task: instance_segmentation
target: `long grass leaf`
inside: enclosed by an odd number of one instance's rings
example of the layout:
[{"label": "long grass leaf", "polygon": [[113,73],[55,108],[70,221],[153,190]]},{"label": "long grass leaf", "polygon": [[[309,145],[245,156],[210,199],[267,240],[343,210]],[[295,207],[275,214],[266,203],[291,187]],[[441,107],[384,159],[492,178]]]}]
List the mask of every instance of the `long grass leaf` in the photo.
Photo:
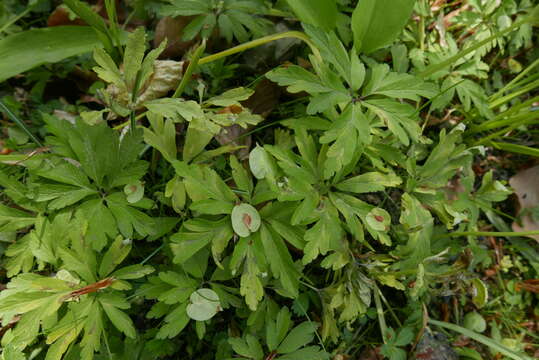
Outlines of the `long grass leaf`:
[{"label": "long grass leaf", "polygon": [[467,329],[457,325],[445,322],[429,319],[428,322],[433,325],[439,326],[454,331],[477,341],[487,346],[493,350],[498,352],[512,359],[517,360],[531,360],[531,357],[524,355],[519,354],[499,343],[490,338]]},{"label": "long grass leaf", "polygon": [[31,138],[34,143],[40,147],[43,147],[42,143],[34,136],[24,122],[15,115],[0,99],[0,110],[3,112],[14,122]]}]

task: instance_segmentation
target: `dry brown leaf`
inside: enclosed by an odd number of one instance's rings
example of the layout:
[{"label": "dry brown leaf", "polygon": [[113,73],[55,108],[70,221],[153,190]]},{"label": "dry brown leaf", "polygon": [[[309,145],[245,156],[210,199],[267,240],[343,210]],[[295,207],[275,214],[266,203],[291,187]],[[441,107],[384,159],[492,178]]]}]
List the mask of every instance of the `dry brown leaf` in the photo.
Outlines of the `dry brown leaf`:
[{"label": "dry brown leaf", "polygon": [[[521,213],[526,209],[530,209],[539,206],[539,165],[537,165],[518,173],[509,180],[509,183],[516,193],[521,208],[519,213]],[[526,214],[521,217],[522,225],[514,222],[512,226],[513,230],[517,232],[526,231],[534,231],[539,230],[539,222],[535,221],[529,214]],[[539,235],[529,236],[539,241]]]},{"label": "dry brown leaf", "polygon": [[184,27],[189,24],[193,17],[178,17],[174,18],[166,16],[162,18],[157,24],[155,31],[154,43],[154,47],[158,47],[164,39],[167,39],[167,46],[160,56],[161,59],[178,58],[185,54],[185,53],[195,42],[194,40],[188,41],[182,41],[181,39]]}]

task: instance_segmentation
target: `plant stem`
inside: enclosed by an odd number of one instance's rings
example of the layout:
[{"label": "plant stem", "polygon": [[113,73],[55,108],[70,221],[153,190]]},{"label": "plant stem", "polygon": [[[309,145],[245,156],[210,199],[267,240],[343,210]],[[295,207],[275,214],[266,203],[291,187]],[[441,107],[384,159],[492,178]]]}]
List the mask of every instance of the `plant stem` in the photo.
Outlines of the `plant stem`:
[{"label": "plant stem", "polygon": [[514,92],[498,99],[492,102],[489,106],[490,110],[504,104],[505,103],[521,95],[529,92],[533,90],[538,87],[539,87],[539,80],[538,80],[526,85]]},{"label": "plant stem", "polygon": [[374,288],[373,290],[375,303],[378,317],[379,321],[379,324],[384,344],[387,344],[387,340],[386,335],[387,331],[387,327],[383,310],[383,308],[380,297],[380,291],[378,287],[374,283]]},{"label": "plant stem", "polygon": [[206,47],[206,40],[205,38],[199,46],[198,46],[190,60],[190,62],[185,73],[184,73],[180,83],[177,88],[172,97],[177,98],[181,96],[187,85],[191,79],[193,73],[199,63],[201,55],[202,55]]},{"label": "plant stem", "polygon": [[473,339],[510,358],[516,360],[526,360],[531,358],[527,356],[523,356],[518,354],[506,347],[490,338],[454,324],[449,323],[435,320],[429,318],[428,322],[433,325],[448,329],[456,332]]},{"label": "plant stem", "polygon": [[491,96],[489,100],[492,101],[499,97],[504,93],[517,85],[516,83],[535,67],[539,65],[539,59],[536,59],[533,63],[529,65],[526,69],[521,72],[512,80],[501,89],[497,92]]},{"label": "plant stem", "polygon": [[230,55],[231,55],[277,40],[285,38],[296,38],[301,40],[305,42],[311,49],[313,53],[318,59],[322,60],[321,56],[318,50],[310,40],[304,33],[297,31],[290,31],[281,33],[274,34],[250,41],[246,43],[237,46],[220,52],[215,54],[210,55],[200,59],[199,63],[200,65],[208,63]]},{"label": "plant stem", "polygon": [[442,234],[437,236],[436,238],[452,237],[471,236],[482,236],[505,237],[519,237],[528,236],[539,235],[539,229],[534,231],[514,232],[485,232],[477,231],[457,232]]},{"label": "plant stem", "polygon": [[30,138],[34,143],[40,147],[43,147],[43,145],[30,131],[23,121],[18,118],[0,99],[0,110],[6,113],[8,117],[16,123]]}]

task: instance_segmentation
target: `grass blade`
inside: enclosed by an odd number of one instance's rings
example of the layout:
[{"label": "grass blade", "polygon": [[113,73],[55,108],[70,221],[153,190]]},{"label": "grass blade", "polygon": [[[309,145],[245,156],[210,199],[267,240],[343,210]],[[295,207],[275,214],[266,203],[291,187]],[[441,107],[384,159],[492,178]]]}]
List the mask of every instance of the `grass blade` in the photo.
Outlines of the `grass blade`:
[{"label": "grass blade", "polygon": [[504,355],[512,359],[517,360],[531,360],[531,358],[525,355],[521,355],[506,347],[490,338],[467,329],[454,324],[449,323],[430,319],[429,318],[428,322],[433,325],[439,326],[456,332],[475,340]]},{"label": "grass blade", "polygon": [[495,148],[510,152],[526,155],[537,157],[539,157],[539,149],[534,148],[526,146],[507,143],[501,142],[491,142],[490,144]]},{"label": "grass blade", "polygon": [[17,117],[0,99],[0,109],[3,113],[4,111],[8,117],[12,120],[31,138],[34,143],[40,147],[43,147],[43,145],[31,132],[24,122]]}]

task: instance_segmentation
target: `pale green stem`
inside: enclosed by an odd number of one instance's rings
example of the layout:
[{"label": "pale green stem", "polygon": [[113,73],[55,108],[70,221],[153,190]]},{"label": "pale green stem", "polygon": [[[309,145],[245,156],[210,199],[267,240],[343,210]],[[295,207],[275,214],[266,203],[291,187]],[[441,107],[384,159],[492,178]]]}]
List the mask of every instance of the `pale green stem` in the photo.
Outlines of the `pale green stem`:
[{"label": "pale green stem", "polygon": [[207,56],[200,59],[199,66],[234,54],[239,53],[258,46],[274,41],[285,38],[295,38],[299,39],[303,41],[308,45],[315,56],[320,60],[322,60],[321,56],[318,50],[310,40],[304,33],[297,31],[291,31],[275,34],[274,34],[250,41],[248,42],[220,52],[218,53]]},{"label": "pale green stem", "polygon": [[193,73],[196,68],[199,64],[201,55],[202,55],[206,47],[206,40],[204,39],[201,44],[197,48],[194,53],[191,59],[186,71],[183,75],[181,81],[172,97],[177,98],[182,95],[183,92],[188,83],[191,79]]},{"label": "pale green stem", "polygon": [[387,337],[386,339],[387,331],[387,327],[383,310],[383,308],[380,297],[380,291],[378,287],[374,283],[374,298],[377,311],[382,338],[385,345],[387,342]]},{"label": "pale green stem", "polygon": [[510,94],[500,98],[492,102],[489,106],[490,110],[504,104],[521,95],[527,93],[536,88],[539,87],[539,80],[537,80],[529,84]]},{"label": "pale green stem", "polygon": [[491,96],[489,100],[492,101],[497,98],[507,91],[518,85],[518,81],[524,77],[524,76],[538,65],[539,65],[539,59],[536,59],[536,60],[520,73],[512,80],[501,89],[497,92]]},{"label": "pale green stem", "polygon": [[514,232],[487,232],[477,231],[457,232],[442,234],[437,236],[437,238],[450,237],[473,236],[482,236],[505,237],[521,237],[539,235],[539,229],[534,231]]}]

